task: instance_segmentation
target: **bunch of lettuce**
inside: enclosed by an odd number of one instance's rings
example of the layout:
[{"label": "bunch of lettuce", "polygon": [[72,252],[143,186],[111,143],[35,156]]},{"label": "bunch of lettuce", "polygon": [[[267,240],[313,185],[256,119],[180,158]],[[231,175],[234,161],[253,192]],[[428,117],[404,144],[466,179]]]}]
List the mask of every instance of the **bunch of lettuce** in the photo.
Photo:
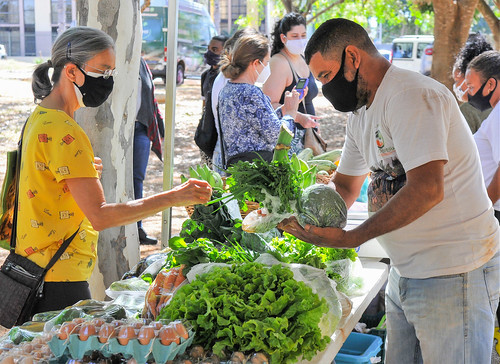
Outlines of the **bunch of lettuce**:
[{"label": "bunch of lettuce", "polygon": [[328,310],[327,302],[319,297],[305,283],[294,280],[292,271],[280,265],[267,266],[257,263],[247,263],[226,267],[215,267],[208,273],[198,276],[197,280],[180,288],[168,306],[162,309],[159,318],[175,320],[179,319],[191,321],[196,332],[194,343],[200,345],[220,356],[223,352],[242,351],[265,352],[269,357],[271,363],[294,363],[302,356],[309,361],[317,352],[325,349],[330,340],[329,336],[323,336],[318,326],[322,317]]}]

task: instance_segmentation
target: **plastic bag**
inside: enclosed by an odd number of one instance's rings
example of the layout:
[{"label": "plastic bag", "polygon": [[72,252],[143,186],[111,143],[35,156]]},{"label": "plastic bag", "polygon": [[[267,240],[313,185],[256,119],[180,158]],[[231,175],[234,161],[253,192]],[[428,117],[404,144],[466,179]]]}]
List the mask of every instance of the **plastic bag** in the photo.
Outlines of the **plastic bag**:
[{"label": "plastic bag", "polygon": [[105,290],[106,295],[112,298],[116,298],[122,294],[135,295],[135,294],[144,298],[146,293],[150,286],[151,285],[140,278],[132,278],[118,281],[112,283],[109,288]]},{"label": "plastic bag", "polygon": [[245,232],[252,233],[265,233],[271,230],[277,226],[281,221],[294,215],[290,213],[281,214],[269,213],[267,209],[263,208],[251,212],[243,219],[242,224],[242,228]]},{"label": "plastic bag", "polygon": [[165,270],[160,271],[145,295],[145,303],[142,315],[143,318],[156,319],[162,308],[168,304],[176,289],[187,282],[185,277],[182,272],[184,266],[180,266]]},{"label": "plastic bag", "polygon": [[[139,277],[143,274],[146,269],[156,262],[160,262],[157,271],[153,275],[153,279],[164,264],[167,258],[169,253],[165,252],[162,252],[150,255],[142,259],[131,269],[122,276],[122,280],[128,279],[134,277]],[[151,274],[154,272],[150,272]]]},{"label": "plastic bag", "polygon": [[359,271],[362,267],[358,257],[354,262],[349,259],[344,259],[327,262],[325,263],[328,268],[325,269],[329,276],[334,275],[334,279],[337,284],[337,290],[344,293],[348,296],[354,296],[363,294],[364,290],[364,285],[363,280]]}]

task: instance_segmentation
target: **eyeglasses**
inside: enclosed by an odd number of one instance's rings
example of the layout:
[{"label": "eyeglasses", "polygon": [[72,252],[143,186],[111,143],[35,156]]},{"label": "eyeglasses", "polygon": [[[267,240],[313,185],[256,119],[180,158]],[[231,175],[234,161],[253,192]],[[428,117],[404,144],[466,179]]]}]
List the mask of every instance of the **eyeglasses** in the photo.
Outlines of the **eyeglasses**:
[{"label": "eyeglasses", "polygon": [[[108,79],[110,77],[115,77],[118,73],[116,69],[112,69],[102,70],[100,69],[85,63],[81,65],[84,66],[92,68],[98,71],[100,71],[100,73],[104,79]],[[68,42],[67,47],[66,54],[66,58],[71,61],[74,62],[71,58],[71,42]]]},{"label": "eyeglasses", "polygon": [[110,69],[102,70],[100,69],[85,63],[84,63],[81,65],[88,67],[89,67],[95,70],[100,71],[100,75],[101,73],[104,79],[108,79],[110,77],[115,77],[118,73],[116,69]]}]

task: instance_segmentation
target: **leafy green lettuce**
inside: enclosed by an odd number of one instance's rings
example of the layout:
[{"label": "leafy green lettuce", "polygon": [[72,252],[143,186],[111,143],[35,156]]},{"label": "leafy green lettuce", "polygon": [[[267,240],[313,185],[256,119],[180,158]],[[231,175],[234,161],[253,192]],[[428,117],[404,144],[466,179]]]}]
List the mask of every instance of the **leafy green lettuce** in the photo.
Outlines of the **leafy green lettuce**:
[{"label": "leafy green lettuce", "polygon": [[197,280],[180,288],[168,306],[162,309],[159,318],[168,319],[185,319],[192,323],[196,332],[194,344],[199,344],[219,355],[226,351],[263,351],[269,355],[271,363],[294,363],[300,356],[310,361],[317,352],[325,349],[330,340],[329,336],[323,336],[318,326],[323,315],[329,310],[325,299],[320,299],[305,283],[294,280],[292,271],[280,265],[267,266],[257,263],[245,263],[226,267],[215,267],[208,273],[198,276]]}]

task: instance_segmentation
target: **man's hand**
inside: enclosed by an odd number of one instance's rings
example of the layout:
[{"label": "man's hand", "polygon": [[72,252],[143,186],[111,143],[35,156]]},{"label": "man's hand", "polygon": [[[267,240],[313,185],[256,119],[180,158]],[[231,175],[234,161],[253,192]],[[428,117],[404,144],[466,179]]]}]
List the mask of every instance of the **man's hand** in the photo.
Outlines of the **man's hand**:
[{"label": "man's hand", "polygon": [[311,225],[306,225],[304,230],[294,216],[284,220],[278,225],[278,228],[287,232],[302,240],[321,247],[336,248],[354,248],[361,245],[349,240],[348,232],[339,228],[322,228]]}]

